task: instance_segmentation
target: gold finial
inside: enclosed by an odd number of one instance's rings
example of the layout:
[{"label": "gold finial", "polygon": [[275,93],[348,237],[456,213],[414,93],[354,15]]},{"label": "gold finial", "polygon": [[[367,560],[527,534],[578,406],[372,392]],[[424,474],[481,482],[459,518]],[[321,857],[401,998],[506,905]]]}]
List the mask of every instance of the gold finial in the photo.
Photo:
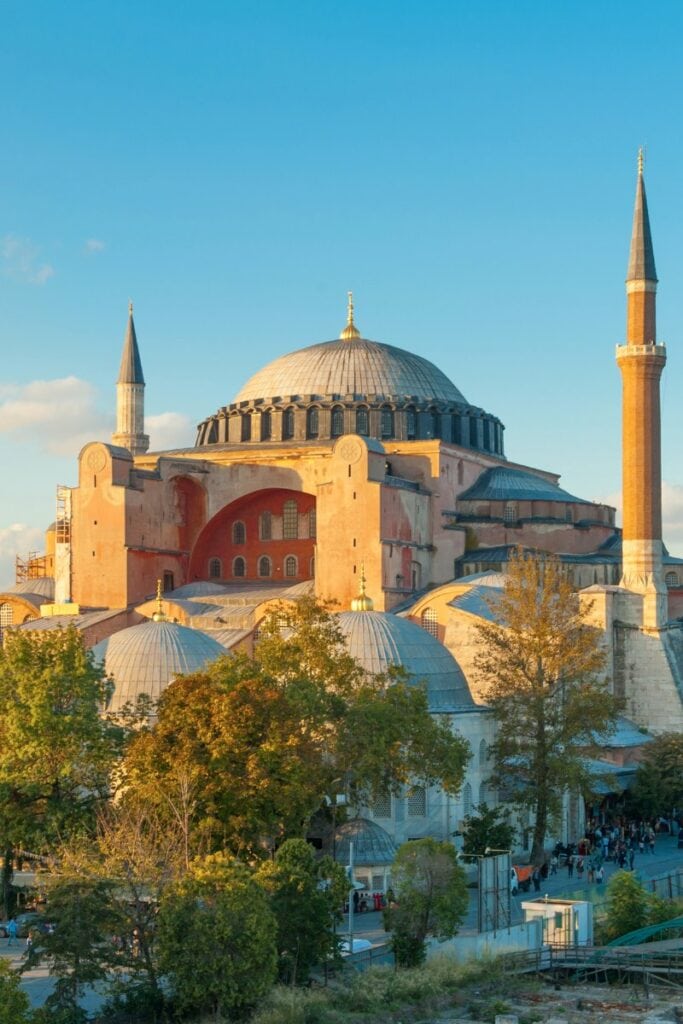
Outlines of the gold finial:
[{"label": "gold finial", "polygon": [[374,602],[366,593],[366,579],[364,566],[364,562],[361,562],[360,583],[359,595],[351,601],[351,607],[352,611],[372,611],[374,608]]},{"label": "gold finial", "polygon": [[156,622],[166,621],[166,617],[163,612],[162,591],[162,579],[157,579],[156,602],[157,607],[152,620]]},{"label": "gold finial", "polygon": [[129,300],[128,308],[129,312],[129,315],[133,316],[133,304],[132,300]]},{"label": "gold finial", "polygon": [[347,324],[340,334],[340,339],[345,340],[355,339],[361,337],[360,333],[354,323],[354,310],[353,295],[350,290],[347,294]]},{"label": "gold finial", "polygon": [[644,162],[644,147],[640,145],[638,152],[638,172],[639,176],[643,176]]}]

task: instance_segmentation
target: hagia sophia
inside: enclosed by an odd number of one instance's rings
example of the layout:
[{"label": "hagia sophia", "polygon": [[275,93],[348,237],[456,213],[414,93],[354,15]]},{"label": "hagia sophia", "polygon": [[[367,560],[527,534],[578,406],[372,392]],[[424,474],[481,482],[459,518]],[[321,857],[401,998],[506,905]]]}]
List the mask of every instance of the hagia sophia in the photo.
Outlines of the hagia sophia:
[{"label": "hagia sophia", "polygon": [[[459,797],[415,790],[362,811],[397,843],[409,838],[448,836],[477,803],[497,801],[487,785],[487,751],[495,729],[474,670],[475,623],[493,615],[510,554],[516,548],[555,553],[570,572],[589,620],[602,630],[611,687],[625,700],[625,715],[598,762],[625,785],[649,733],[683,728],[683,581],[683,560],[669,556],[662,538],[659,382],[667,351],[656,335],[657,279],[641,159],[639,163],[627,279],[627,332],[616,356],[623,383],[623,529],[615,527],[615,509],[570,494],[559,485],[559,474],[506,460],[503,425],[496,415],[470,402],[442,371],[424,357],[363,336],[349,295],[346,323],[337,338],[284,354],[256,372],[230,400],[200,422],[193,447],[151,453],[145,432],[143,367],[131,305],[116,390],[117,424],[110,443],[92,441],[80,451],[78,486],[58,489],[57,518],[47,531],[44,554],[18,561],[17,583],[0,593],[0,630],[46,630],[74,623],[115,681],[111,712],[145,692],[154,699],[177,674],[191,671],[233,648],[253,649],[261,622],[278,601],[294,601],[307,594],[334,601],[350,652],[372,673],[398,663],[427,687],[429,707],[469,739],[473,756]],[[577,833],[583,812],[576,797],[568,798],[562,837]]]}]

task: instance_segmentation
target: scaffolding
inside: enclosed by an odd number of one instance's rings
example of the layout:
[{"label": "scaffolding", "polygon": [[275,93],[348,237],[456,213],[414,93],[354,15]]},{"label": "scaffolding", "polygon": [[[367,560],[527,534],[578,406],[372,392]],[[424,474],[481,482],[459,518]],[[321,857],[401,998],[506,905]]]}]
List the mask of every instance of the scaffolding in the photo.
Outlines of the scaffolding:
[{"label": "scaffolding", "polygon": [[55,539],[57,544],[69,544],[71,539],[71,489],[63,485],[57,485],[56,512],[56,520],[55,525],[56,535]]},{"label": "scaffolding", "polygon": [[43,578],[47,576],[47,555],[34,551],[29,553],[27,559],[17,554],[15,561],[15,582],[18,584],[23,583],[29,580]]}]

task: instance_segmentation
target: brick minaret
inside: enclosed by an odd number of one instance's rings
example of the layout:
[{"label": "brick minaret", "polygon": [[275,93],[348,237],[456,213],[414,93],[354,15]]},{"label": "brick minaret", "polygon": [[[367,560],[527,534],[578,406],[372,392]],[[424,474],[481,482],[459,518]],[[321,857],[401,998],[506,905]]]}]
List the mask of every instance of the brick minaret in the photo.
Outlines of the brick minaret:
[{"label": "brick minaret", "polygon": [[657,280],[643,175],[642,150],[639,154],[635,206],[628,272],[626,281],[627,303],[627,344],[618,346],[616,357],[622,376],[623,570],[622,585],[632,591],[643,594],[643,626],[650,629],[662,626],[667,620],[667,594],[662,572],[661,447],[659,380],[666,360],[666,347],[656,342],[656,300]]},{"label": "brick minaret", "polygon": [[116,420],[116,431],[112,436],[112,440],[115,445],[126,448],[134,455],[145,453],[149,447],[149,438],[144,432],[144,394],[145,384],[137,342],[133,316],[133,306],[130,302],[128,321],[117,385]]}]

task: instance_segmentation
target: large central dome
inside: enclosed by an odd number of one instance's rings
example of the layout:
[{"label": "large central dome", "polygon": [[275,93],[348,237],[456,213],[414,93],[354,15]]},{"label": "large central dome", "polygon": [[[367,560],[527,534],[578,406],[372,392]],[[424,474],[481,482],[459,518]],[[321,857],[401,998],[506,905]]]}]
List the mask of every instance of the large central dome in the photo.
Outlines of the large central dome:
[{"label": "large central dome", "polygon": [[361,338],[338,339],[309,346],[284,355],[269,363],[250,378],[233,400],[238,403],[276,397],[306,396],[365,397],[370,395],[401,398],[414,397],[420,400],[432,400],[467,404],[465,398],[440,369],[422,357],[390,345]]}]

